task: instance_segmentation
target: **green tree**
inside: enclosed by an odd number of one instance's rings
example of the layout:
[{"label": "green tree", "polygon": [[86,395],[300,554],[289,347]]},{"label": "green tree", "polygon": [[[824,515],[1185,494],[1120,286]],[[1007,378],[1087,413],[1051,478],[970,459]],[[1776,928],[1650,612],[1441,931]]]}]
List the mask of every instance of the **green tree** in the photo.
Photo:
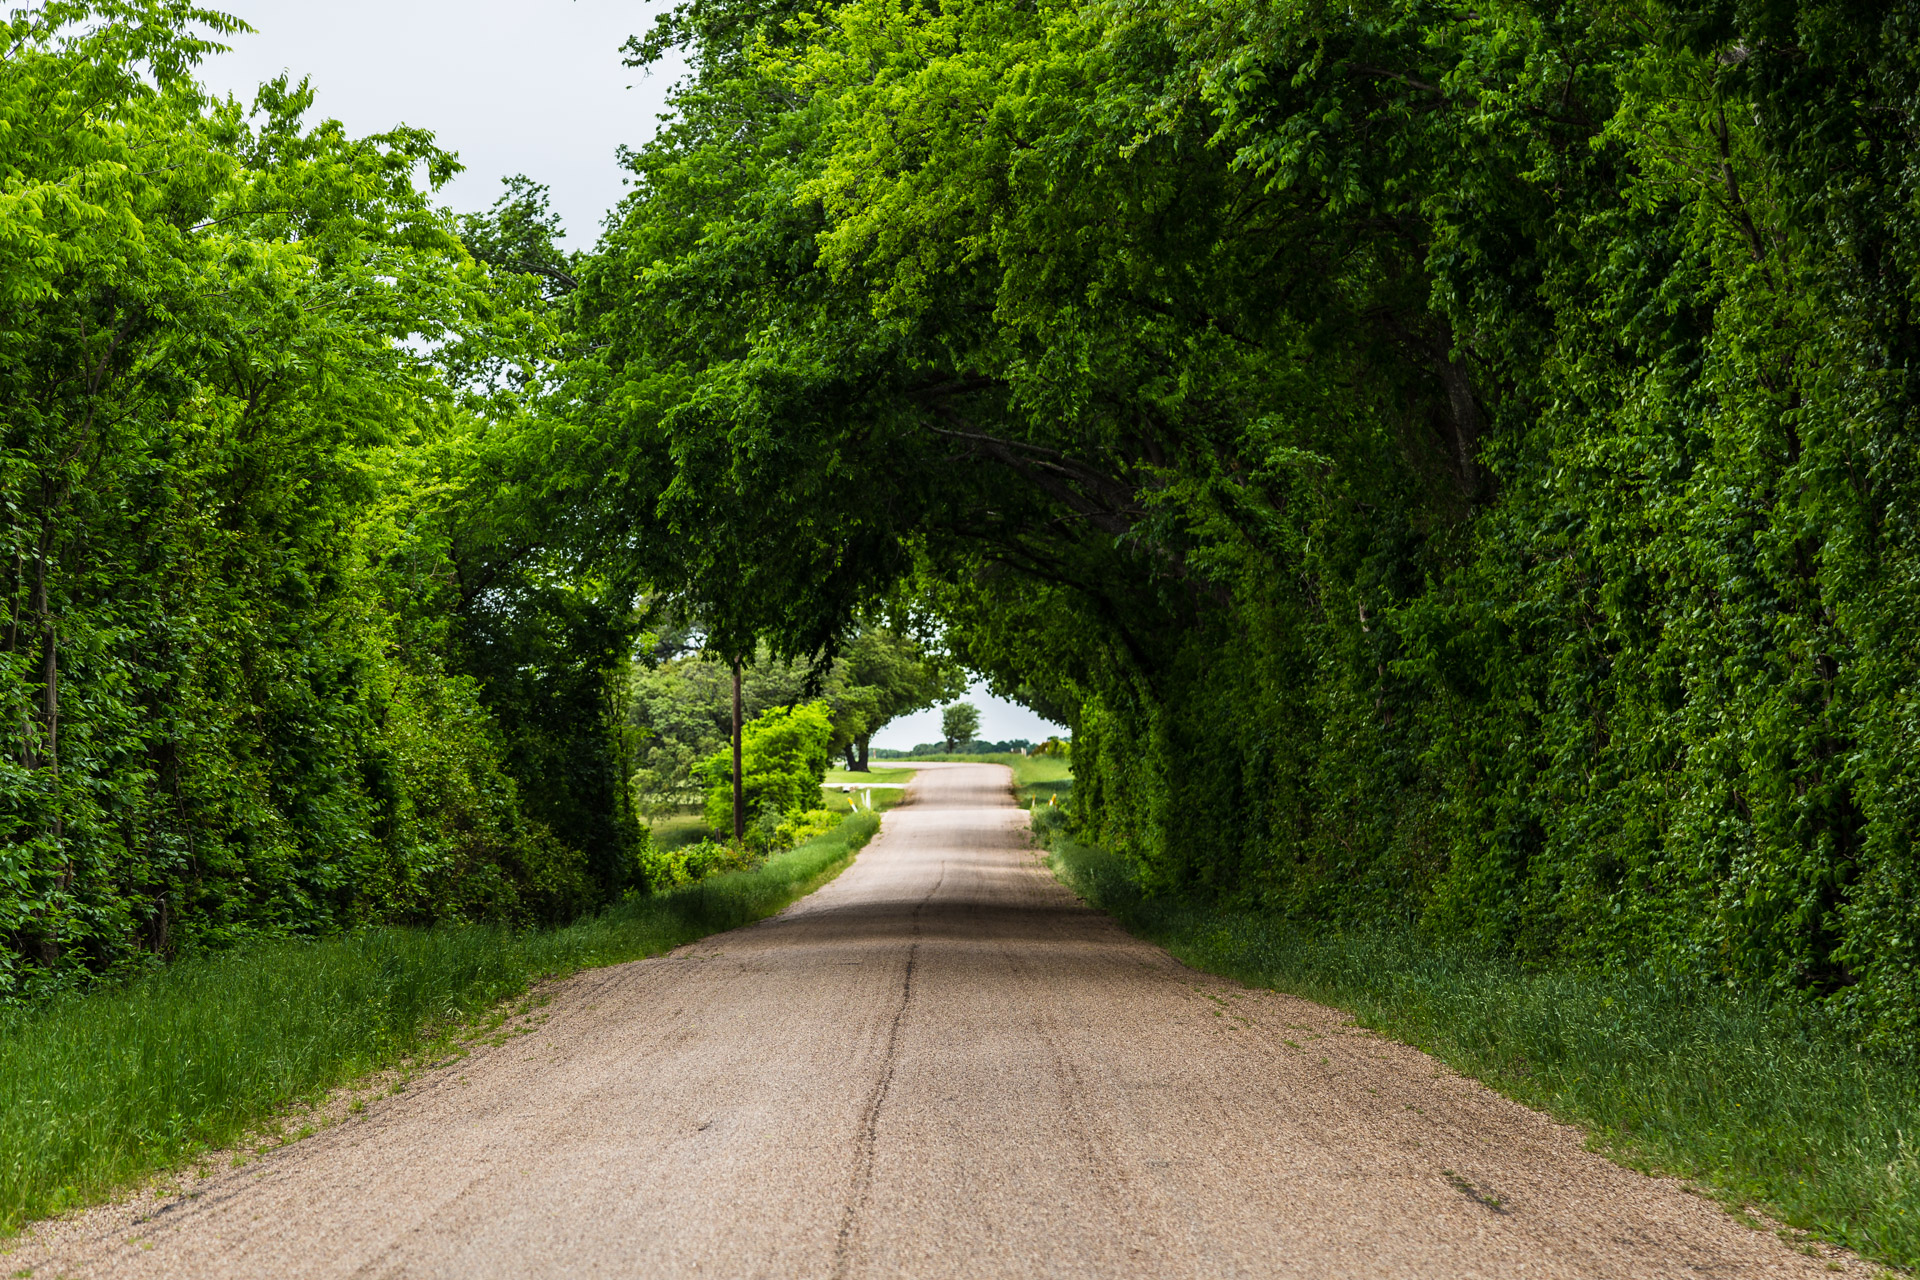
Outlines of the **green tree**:
[{"label": "green tree", "polygon": [[947,751],[951,752],[970,743],[977,735],[980,719],[978,710],[972,704],[961,702],[946,707],[942,714],[942,730]]},{"label": "green tree", "polygon": [[239,25],[218,13],[157,0],[24,8],[0,24],[0,120],[0,158],[0,700],[0,998],[14,999],[261,936],[330,931],[375,921],[561,919],[603,897],[579,850],[530,813],[503,729],[459,655],[458,518],[470,460],[504,406],[448,373],[458,350],[540,359],[539,317],[465,251],[430,196],[459,166],[424,131],[402,128],[360,139],[311,114],[311,88],[277,79],[246,103],[207,99],[191,78],[194,65]]},{"label": "green tree", "polygon": [[[746,812],[754,818],[782,818],[817,807],[828,761],[832,731],[830,711],[822,701],[790,708],[772,708],[744,723],[742,737],[742,780]],[[701,763],[698,770],[706,788],[707,821],[717,830],[732,830],[734,810],[732,752],[722,750]]]},{"label": "green tree", "polygon": [[836,661],[828,688],[828,699],[835,711],[836,749],[845,752],[849,770],[868,771],[871,737],[894,719],[958,695],[965,687],[965,672],[946,654],[933,651],[908,635],[889,628],[869,626],[858,631]]},{"label": "green tree", "polygon": [[1913,720],[1915,333],[1915,15],[1910,6],[1318,4],[849,3],[815,14],[705,0],[683,7],[635,56],[682,38],[695,45],[676,119],[633,158],[636,189],[581,278],[580,449],[621,459],[594,498],[626,514],[660,581],[691,599],[723,599],[788,655],[836,644],[860,609],[910,586],[943,618],[955,658],[1074,726],[1077,822],[1131,856],[1147,884],[1197,883],[1307,919],[1408,921],[1538,961],[1655,964],[1830,1001],[1870,1034],[1910,1048],[1920,1030]]}]

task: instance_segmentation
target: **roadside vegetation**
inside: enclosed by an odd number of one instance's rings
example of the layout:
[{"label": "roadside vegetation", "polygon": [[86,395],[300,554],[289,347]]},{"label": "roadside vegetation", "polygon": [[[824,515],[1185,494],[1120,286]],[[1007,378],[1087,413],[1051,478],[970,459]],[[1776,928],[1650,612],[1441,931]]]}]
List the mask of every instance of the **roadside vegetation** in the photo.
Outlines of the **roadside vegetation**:
[{"label": "roadside vegetation", "polygon": [[930,7],[855,0],[796,17],[732,0],[688,0],[628,47],[637,64],[682,51],[688,72],[670,124],[633,154],[634,183],[586,272],[578,323],[598,344],[567,376],[593,410],[548,435],[596,509],[619,509],[653,583],[727,608],[728,627],[790,653],[822,652],[860,611],[907,596],[940,620],[950,649],[989,685],[1073,730],[1077,830],[1130,859],[1156,893],[1216,892],[1304,928],[1400,928],[1540,968],[1599,972],[1639,964],[1826,1010],[1874,1052],[1920,1058],[1920,520],[1920,274],[1910,194],[1920,180],[1920,13],[1911,4],[1471,3],[963,3]]},{"label": "roadside vegetation", "polygon": [[1756,1207],[1781,1222],[1897,1267],[1920,1268],[1920,1078],[1904,1064],[1862,1050],[1843,1022],[1815,1005],[1739,993],[1687,974],[1534,968],[1404,931],[1365,928],[1312,930],[1274,915],[1186,894],[1144,894],[1125,858],[1073,841],[1056,824],[1047,836],[1054,872],[1085,899],[1196,968],[1349,1010],[1361,1024],[1413,1045],[1509,1096],[1587,1130],[1595,1147],[1636,1168],[1693,1180],[1737,1211]]},{"label": "roadside vegetation", "polygon": [[131,982],[0,1013],[0,1232],[15,1230],[27,1220],[90,1202],[244,1138],[282,1110],[428,1049],[455,1050],[463,1026],[529,985],[583,969],[645,957],[771,915],[839,873],[879,827],[877,815],[851,814],[823,835],[746,870],[718,874],[690,886],[622,903],[566,927],[527,932],[486,925],[375,929],[325,940],[268,942],[238,952],[194,958]]},{"label": "roadside vegetation", "polygon": [[1022,807],[1058,805],[1069,798],[1072,786],[1071,763],[1065,756],[1031,754],[1020,752],[962,752],[952,753],[931,752],[913,755],[911,759],[938,762],[965,762],[1007,765],[1013,771],[1015,797]]},{"label": "roadside vegetation", "polygon": [[[394,1037],[522,983],[546,961],[514,960],[497,973],[446,938],[554,939],[757,883],[792,847],[829,847],[873,820],[842,815],[820,790],[828,762],[867,767],[880,725],[960,695],[968,671],[1074,733],[1071,821],[1035,756],[1006,756],[1039,819],[1115,854],[1136,902],[1091,854],[1078,874],[1180,946],[1219,946],[1222,962],[1345,993],[1369,1016],[1525,1088],[1647,1158],[1695,1169],[1889,1258],[1910,1258],[1913,1142],[1895,1065],[1920,1075],[1920,7],[1903,0],[683,0],[625,46],[633,66],[684,66],[662,128],[626,153],[627,193],[591,250],[564,252],[542,188],[523,176],[486,212],[454,216],[433,203],[459,163],[414,128],[357,137],[312,115],[313,91],[284,79],[245,103],[205,96],[198,61],[234,21],[169,0],[45,5],[0,24],[0,1054],[26,1054],[87,1002],[240,992],[255,959],[335,946],[348,992],[382,945],[451,948],[394,996]],[[29,1150],[173,1151],[279,1095],[267,1051],[210,1030],[202,1066],[174,1068],[166,1017],[93,1062],[129,1099],[10,1077]],[[13,1204],[33,1212],[110,1183],[118,1158],[37,1157]],[[1614,1010],[1647,1070],[1605,1057],[1597,1012],[1557,1040],[1552,1002]],[[375,1061],[386,1049],[372,1022],[312,1062]],[[1675,1027],[1693,1028],[1698,1059],[1740,1093],[1690,1080]],[[947,758],[968,755],[978,721],[948,706]]]}]

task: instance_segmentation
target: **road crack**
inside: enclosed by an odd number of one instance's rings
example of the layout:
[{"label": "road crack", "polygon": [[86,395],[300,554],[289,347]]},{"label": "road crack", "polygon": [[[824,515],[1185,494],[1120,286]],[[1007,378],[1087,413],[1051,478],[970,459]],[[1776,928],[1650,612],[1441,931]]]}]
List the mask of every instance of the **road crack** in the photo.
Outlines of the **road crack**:
[{"label": "road crack", "polygon": [[891,1019],[879,1073],[865,1105],[855,1139],[855,1164],[836,1239],[832,1277],[843,1280],[851,1271],[858,1224],[871,1199],[877,1143],[877,1121],[889,1094],[896,1070],[902,1026],[912,1001],[923,914],[943,884],[948,866],[943,862],[935,883],[911,913],[912,931],[899,1002]]}]

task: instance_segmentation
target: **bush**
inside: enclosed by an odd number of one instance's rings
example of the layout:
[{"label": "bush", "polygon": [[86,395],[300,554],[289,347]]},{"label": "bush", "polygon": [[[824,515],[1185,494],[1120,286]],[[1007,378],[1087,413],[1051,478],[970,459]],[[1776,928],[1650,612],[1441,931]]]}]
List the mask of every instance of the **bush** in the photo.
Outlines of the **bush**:
[{"label": "bush", "polygon": [[[770,709],[742,727],[742,768],[745,809],[748,814],[775,813],[783,817],[816,806],[828,762],[833,727],[827,703],[816,702],[797,707]],[[707,818],[716,830],[732,830],[732,757],[729,749],[712,755],[698,767],[707,792]]]},{"label": "bush", "polygon": [[665,850],[649,842],[641,854],[641,867],[649,892],[658,893],[691,885],[715,874],[746,869],[757,860],[744,848],[737,848],[709,839]]},{"label": "bush", "polygon": [[823,808],[817,808],[790,815],[774,829],[770,851],[779,852],[804,844],[825,834],[839,824],[845,816]]}]

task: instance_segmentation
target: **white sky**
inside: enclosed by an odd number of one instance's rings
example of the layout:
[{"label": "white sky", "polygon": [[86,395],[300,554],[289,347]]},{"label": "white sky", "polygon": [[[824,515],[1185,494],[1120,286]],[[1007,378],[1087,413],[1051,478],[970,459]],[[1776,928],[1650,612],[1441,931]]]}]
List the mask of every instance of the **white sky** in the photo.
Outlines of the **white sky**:
[{"label": "white sky", "polygon": [[[623,66],[619,49],[629,35],[646,32],[669,0],[206,0],[255,27],[255,34],[230,38],[231,51],[203,63],[199,76],[208,89],[250,102],[258,84],[284,71],[313,81],[317,116],[337,119],[358,136],[405,124],[433,131],[442,147],[458,152],[467,169],[439,193],[439,200],[459,212],[483,211],[499,196],[501,178],[520,172],[550,187],[552,203],[568,232],[567,248],[591,249],[604,216],[624,193],[616,148],[641,144],[652,135],[668,90],[682,72],[678,63],[643,72]],[[1066,730],[976,685],[966,697],[981,711],[982,740],[1043,739]],[[874,745],[900,750],[941,738],[939,708],[895,720],[876,736]]]},{"label": "white sky", "polygon": [[354,134],[376,133],[402,123],[434,131],[441,145],[457,152],[468,169],[442,190],[438,199],[461,212],[483,210],[498,197],[501,178],[519,172],[549,186],[572,248],[591,248],[603,216],[621,196],[623,173],[615,159],[618,144],[639,145],[651,136],[668,89],[681,73],[678,64],[644,72],[622,66],[619,48],[628,36],[648,30],[665,0],[220,0],[205,1],[248,22],[258,34],[231,37],[232,52],[204,62],[199,75],[208,88],[250,102],[257,84],[284,71],[314,81],[317,115],[339,119]]}]

